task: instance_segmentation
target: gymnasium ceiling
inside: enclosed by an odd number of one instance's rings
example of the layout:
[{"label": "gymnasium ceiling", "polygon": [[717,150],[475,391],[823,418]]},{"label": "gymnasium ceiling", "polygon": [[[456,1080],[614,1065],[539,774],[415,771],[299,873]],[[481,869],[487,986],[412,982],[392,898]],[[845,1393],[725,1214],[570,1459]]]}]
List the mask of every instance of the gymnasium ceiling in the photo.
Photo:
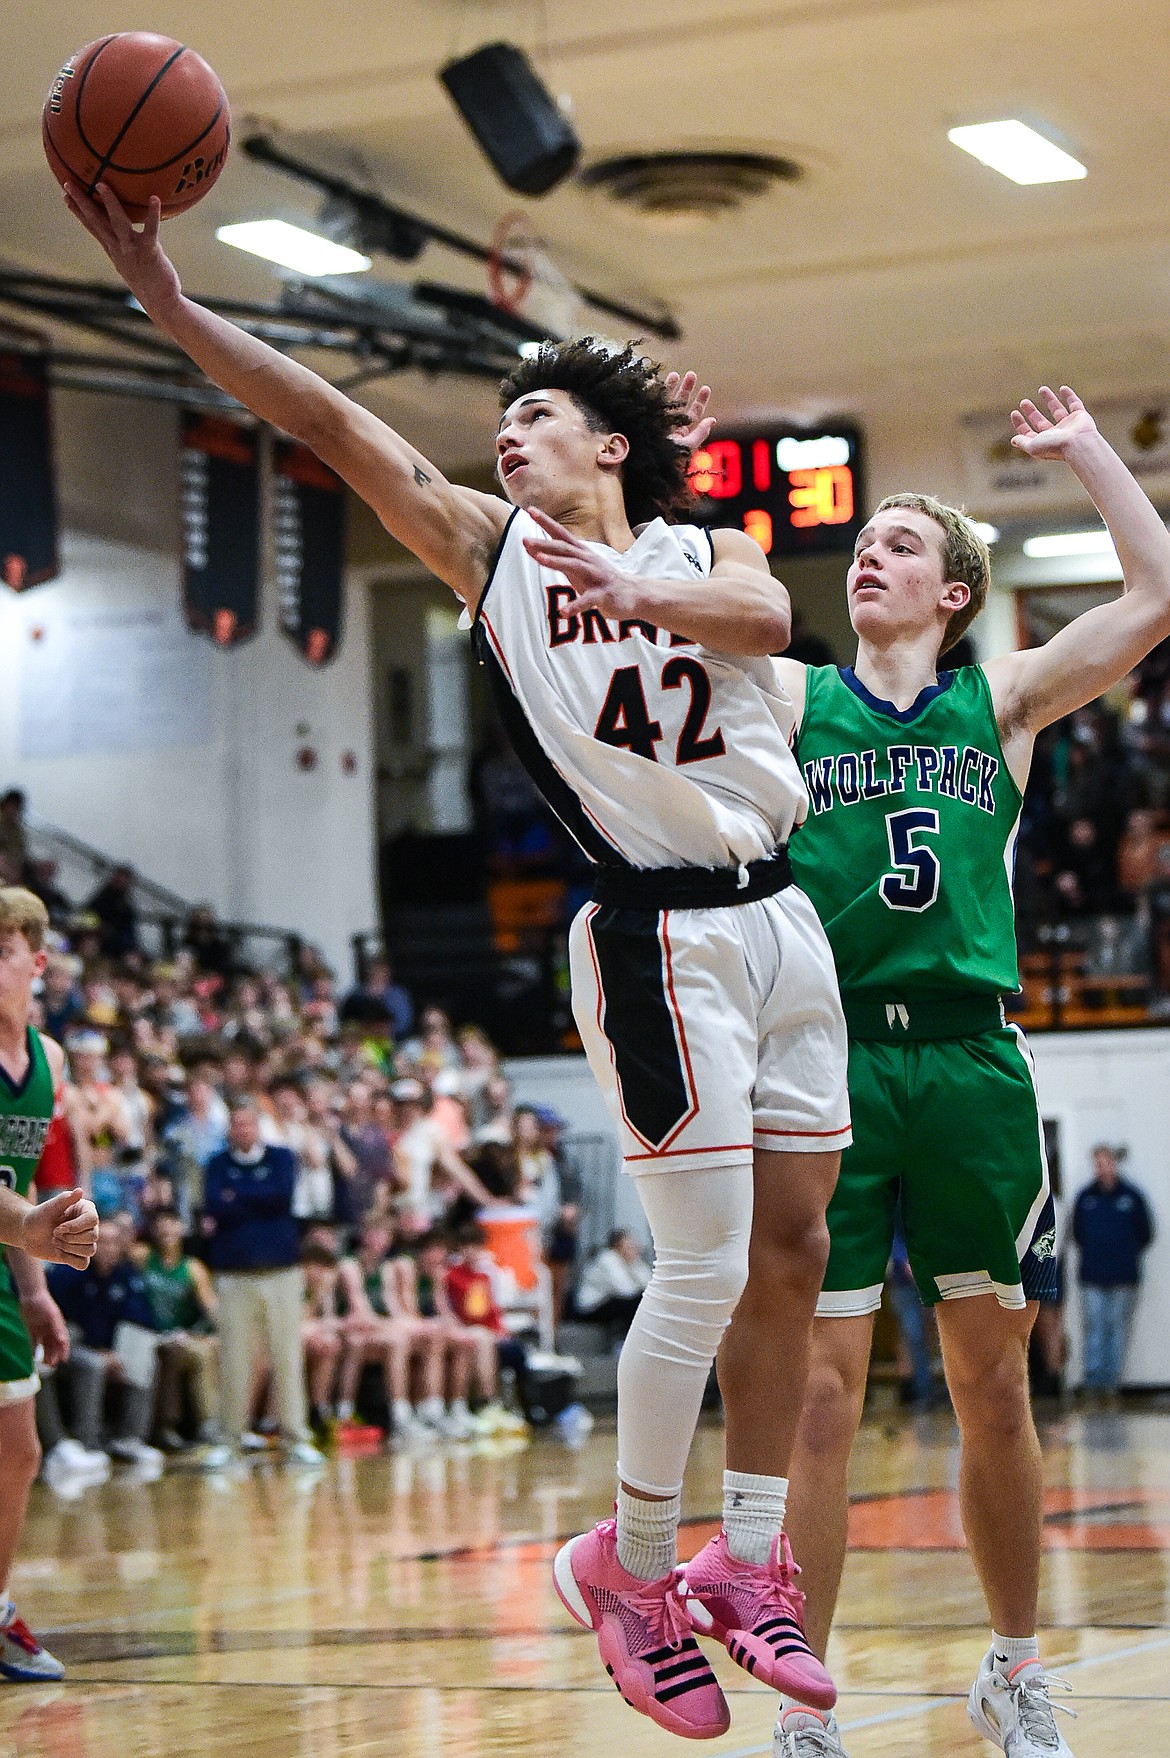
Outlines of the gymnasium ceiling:
[{"label": "gymnasium ceiling", "polygon": [[[387,198],[483,240],[516,201],[495,178],[434,75],[446,58],[502,36],[527,47],[554,93],[568,95],[587,161],[608,153],[718,144],[777,152],[797,159],[808,172],[726,219],[663,232],[570,182],[527,208],[566,273],[622,296],[667,302],[686,338],[661,351],[672,364],[692,364],[715,384],[722,416],[856,414],[870,430],[877,475],[934,467],[936,486],[954,484],[962,414],[1005,408],[1044,378],[1071,380],[1087,398],[1170,392],[1170,17],[1156,0],[782,0],[770,5],[724,0],[394,0],[240,0],[213,5],[19,1],[4,8],[0,84],[0,251],[8,264],[78,277],[105,275],[104,258],[66,215],[40,153],[39,111],[50,80],[66,53],[111,29],[146,28],[183,38],[212,61],[229,91],[239,133],[249,120],[273,127],[296,150],[370,179]],[[273,301],[277,272],[215,242],[215,227],[229,220],[278,216],[313,224],[314,193],[236,154],[211,196],[166,232],[188,291]],[[493,421],[490,385],[407,373],[361,394],[450,468],[474,460]],[[1082,158],[1090,174],[1082,182],[1019,188],[949,145],[947,127],[1007,116],[1029,119]],[[482,288],[481,272],[433,245],[414,266],[379,259],[374,272],[389,279],[422,277]]]}]

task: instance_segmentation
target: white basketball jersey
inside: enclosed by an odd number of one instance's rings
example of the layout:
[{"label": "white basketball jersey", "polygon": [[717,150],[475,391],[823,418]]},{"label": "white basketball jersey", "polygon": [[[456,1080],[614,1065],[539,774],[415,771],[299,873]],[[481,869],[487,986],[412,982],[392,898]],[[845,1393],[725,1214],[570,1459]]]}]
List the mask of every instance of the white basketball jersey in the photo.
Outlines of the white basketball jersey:
[{"label": "white basketball jersey", "polygon": [[[522,541],[542,534],[530,516],[517,509],[507,526],[475,619],[476,640],[516,752],[549,804],[589,857],[600,863],[641,869],[686,866],[728,867],[769,856],[806,814],[807,796],[790,744],[795,714],[768,658],[717,653],[640,620],[619,622],[595,612],[575,613],[565,576],[534,561]],[[593,543],[623,571],[647,578],[693,580],[698,593],[712,566],[712,543],[707,529],[654,520],[624,553]]]}]

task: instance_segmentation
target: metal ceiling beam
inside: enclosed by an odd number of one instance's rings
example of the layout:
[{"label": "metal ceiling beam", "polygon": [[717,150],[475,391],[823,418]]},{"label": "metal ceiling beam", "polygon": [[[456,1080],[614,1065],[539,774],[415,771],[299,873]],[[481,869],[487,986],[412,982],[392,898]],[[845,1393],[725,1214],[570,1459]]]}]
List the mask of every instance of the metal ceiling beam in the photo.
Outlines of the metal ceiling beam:
[{"label": "metal ceiling beam", "polygon": [[[415,261],[427,242],[438,243],[457,253],[486,265],[494,256],[491,248],[418,216],[349,181],[313,165],[273,143],[266,135],[257,132],[241,141],[243,153],[313,187],[351,210],[366,249],[378,250],[402,260]],[[678,340],[682,334],[678,323],[664,306],[653,312],[612,298],[593,289],[572,282],[578,296],[594,309],[666,340]],[[524,272],[527,264],[504,258],[504,265],[516,272]]]},{"label": "metal ceiling beam", "polygon": [[[374,283],[356,299],[333,287],[308,284],[287,286],[276,309],[236,300],[206,299],[197,301],[283,351],[312,350],[348,356],[355,365],[339,382],[350,387],[408,369],[499,379],[515,366],[523,340],[537,338],[541,332],[495,312],[488,302],[438,287]],[[118,352],[108,356],[79,354],[47,344],[55,383],[75,388],[235,408],[239,406],[205,379],[181,350],[154,330],[144,312],[125,288],[0,268],[0,305],[79,329],[114,345]],[[45,341],[17,330],[14,345],[46,349]]]}]

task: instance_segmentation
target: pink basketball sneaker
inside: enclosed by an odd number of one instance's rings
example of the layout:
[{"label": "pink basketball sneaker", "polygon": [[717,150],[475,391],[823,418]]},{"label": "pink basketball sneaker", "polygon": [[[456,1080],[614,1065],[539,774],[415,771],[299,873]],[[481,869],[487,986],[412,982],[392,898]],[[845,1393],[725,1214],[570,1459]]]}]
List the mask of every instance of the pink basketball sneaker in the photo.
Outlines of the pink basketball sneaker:
[{"label": "pink basketball sneaker", "polygon": [[729,1708],[712,1670],[693,1638],[674,1573],[649,1584],[628,1573],[617,1558],[616,1521],[609,1520],[562,1546],[554,1562],[554,1581],[559,1597],[575,1620],[595,1630],[603,1663],[625,1701],[665,1729],[688,1739],[715,1738],[727,1731],[730,1724]]},{"label": "pink basketball sneaker", "polygon": [[803,1594],[795,1587],[796,1568],[786,1534],[777,1538],[770,1561],[765,1567],[745,1562],[731,1555],[723,1529],[688,1563],[679,1568],[680,1590],[693,1629],[721,1640],[733,1660],[759,1680],[817,1709],[832,1709],[837,1692],[825,1668],[809,1648],[803,1630]]}]

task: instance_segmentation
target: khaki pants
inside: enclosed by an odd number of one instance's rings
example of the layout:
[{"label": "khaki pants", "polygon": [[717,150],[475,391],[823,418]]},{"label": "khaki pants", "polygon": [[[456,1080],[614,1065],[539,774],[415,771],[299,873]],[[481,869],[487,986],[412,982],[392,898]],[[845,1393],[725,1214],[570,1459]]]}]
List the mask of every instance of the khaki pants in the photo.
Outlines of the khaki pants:
[{"label": "khaki pants", "polygon": [[163,1429],[177,1430],[182,1420],[184,1384],[189,1385],[192,1404],[201,1439],[207,1439],[207,1433],[217,1421],[219,1405],[217,1384],[218,1340],[214,1335],[188,1334],[175,1338],[163,1334],[158,1351],[158,1377],[156,1403],[156,1424]]},{"label": "khaki pants", "polygon": [[265,1345],[270,1361],[280,1424],[286,1442],[309,1439],[301,1335],[303,1284],[299,1266],[282,1269],[219,1273],[214,1279],[219,1305],[220,1368],[225,1432],[230,1440],[237,1440],[250,1425],[249,1399],[257,1343]]}]

